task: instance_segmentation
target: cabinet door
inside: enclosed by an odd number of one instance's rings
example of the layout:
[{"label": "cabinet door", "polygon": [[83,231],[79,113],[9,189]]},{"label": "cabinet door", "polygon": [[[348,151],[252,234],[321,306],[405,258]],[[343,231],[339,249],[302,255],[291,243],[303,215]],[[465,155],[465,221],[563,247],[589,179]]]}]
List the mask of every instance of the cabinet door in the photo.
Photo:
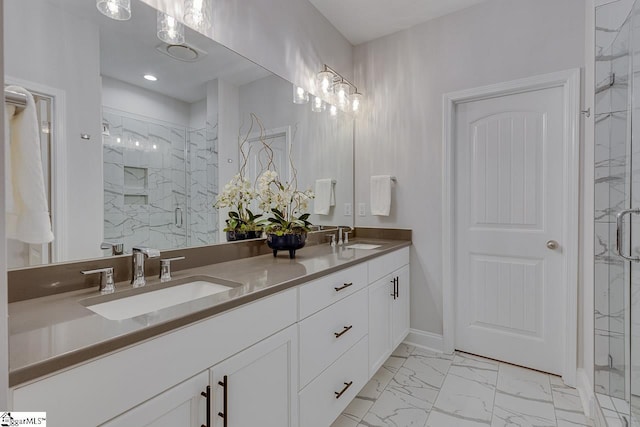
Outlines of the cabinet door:
[{"label": "cabinet door", "polygon": [[369,376],[371,377],[382,365],[392,350],[391,333],[391,301],[393,301],[393,281],[391,275],[381,279],[369,286]]},{"label": "cabinet door", "polygon": [[[213,394],[212,425],[216,427],[297,427],[297,374],[298,370],[297,359],[297,326],[294,325],[237,354],[213,367],[210,371],[210,380]],[[226,417],[227,424],[223,424]]]},{"label": "cabinet door", "polygon": [[173,427],[177,426],[192,427],[199,427],[206,422],[206,398],[200,394],[205,391],[209,381],[208,372],[203,372],[147,401],[102,425],[104,427]]},{"label": "cabinet door", "polygon": [[395,277],[397,280],[397,295],[395,299],[392,299],[392,327],[392,348],[395,349],[406,337],[409,332],[410,322],[410,273],[409,264],[393,273],[392,278]]}]

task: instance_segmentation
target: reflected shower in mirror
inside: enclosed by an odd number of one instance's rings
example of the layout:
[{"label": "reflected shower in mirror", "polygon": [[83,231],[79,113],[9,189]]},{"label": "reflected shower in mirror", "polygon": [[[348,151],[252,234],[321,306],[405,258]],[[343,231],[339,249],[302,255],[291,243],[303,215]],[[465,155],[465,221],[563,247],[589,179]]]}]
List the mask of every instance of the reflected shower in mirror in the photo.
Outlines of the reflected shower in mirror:
[{"label": "reflected shower in mirror", "polygon": [[[257,128],[250,130],[250,114],[259,118],[268,142],[296,166],[299,188],[313,188],[318,179],[333,179],[335,197],[327,214],[312,215],[311,222],[321,225],[353,225],[353,119],[345,113],[332,118],[327,111],[313,112],[310,104],[293,104],[292,84],[185,26],[185,44],[175,46],[160,41],[156,34],[157,11],[139,0],[132,0],[131,20],[117,22],[101,14],[90,0],[45,0],[34,2],[11,0],[4,2],[5,50],[5,84],[17,84],[50,100],[51,120],[45,120],[52,147],[45,166],[50,176],[50,203],[55,240],[47,247],[16,245],[10,255],[11,268],[108,256],[115,252],[102,242],[122,244],[125,255],[135,245],[145,245],[164,250],[224,242],[225,213],[213,208],[219,189],[237,173],[240,162],[237,145],[242,138],[257,141]],[[252,174],[261,172],[254,158]]]}]

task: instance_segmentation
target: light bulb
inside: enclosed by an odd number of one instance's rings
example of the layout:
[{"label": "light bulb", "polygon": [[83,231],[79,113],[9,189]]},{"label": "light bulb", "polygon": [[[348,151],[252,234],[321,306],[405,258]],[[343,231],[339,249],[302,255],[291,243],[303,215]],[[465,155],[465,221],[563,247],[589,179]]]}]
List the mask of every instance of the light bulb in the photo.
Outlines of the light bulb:
[{"label": "light bulb", "polygon": [[314,96],[313,102],[311,108],[313,112],[322,112],[326,109],[326,105],[323,100],[319,97],[318,96]]},{"label": "light bulb", "polygon": [[360,110],[360,108],[362,100],[362,94],[355,92],[355,93],[351,95],[351,101],[352,111],[357,114]]},{"label": "light bulb", "polygon": [[135,141],[135,145],[137,148],[140,144],[139,141]]},{"label": "light bulb", "polygon": [[321,90],[324,94],[328,94],[331,92],[333,80],[333,74],[327,71],[324,71],[317,74],[317,85]]},{"label": "light bulb", "polygon": [[336,85],[334,90],[337,98],[338,106],[343,109],[348,105],[349,101],[349,95],[350,87],[346,82],[341,82]]},{"label": "light bulb", "polygon": [[336,106],[331,104],[329,112],[331,117],[336,117],[337,115],[338,110]]},{"label": "light bulb", "polygon": [[157,13],[157,35],[159,39],[168,44],[178,45],[184,43],[185,39],[184,34],[184,26],[173,17],[159,11]]},{"label": "light bulb", "polygon": [[309,99],[309,94],[302,88],[294,85],[293,88],[293,102],[296,104],[304,104],[308,103]]},{"label": "light bulb", "polygon": [[155,151],[157,149],[157,145],[156,144],[152,144],[154,145],[152,146]]},{"label": "light bulb", "polygon": [[108,17],[115,20],[127,20],[131,18],[131,9],[130,0],[97,0],[96,5],[97,9],[103,14]]},{"label": "light bulb", "polygon": [[121,138],[119,137],[117,137],[116,140],[117,143],[120,143],[121,142]]},{"label": "light bulb", "polygon": [[185,3],[184,15],[183,17],[186,24],[200,32],[207,33],[211,26],[210,0],[186,0]]}]

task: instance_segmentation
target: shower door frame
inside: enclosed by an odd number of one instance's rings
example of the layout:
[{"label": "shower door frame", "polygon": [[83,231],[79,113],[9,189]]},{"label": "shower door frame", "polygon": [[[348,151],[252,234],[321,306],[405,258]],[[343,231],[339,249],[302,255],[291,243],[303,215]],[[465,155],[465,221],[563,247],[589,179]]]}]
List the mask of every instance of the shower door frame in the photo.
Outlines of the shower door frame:
[{"label": "shower door frame", "polygon": [[8,75],[5,75],[5,83],[8,84],[21,86],[31,92],[51,98],[51,125],[53,129],[51,136],[50,167],[50,188],[51,192],[50,211],[54,239],[51,243],[51,256],[48,263],[62,262],[67,259],[67,241],[64,237],[67,231],[66,216],[67,202],[67,173],[66,116],[66,92],[60,89]]}]

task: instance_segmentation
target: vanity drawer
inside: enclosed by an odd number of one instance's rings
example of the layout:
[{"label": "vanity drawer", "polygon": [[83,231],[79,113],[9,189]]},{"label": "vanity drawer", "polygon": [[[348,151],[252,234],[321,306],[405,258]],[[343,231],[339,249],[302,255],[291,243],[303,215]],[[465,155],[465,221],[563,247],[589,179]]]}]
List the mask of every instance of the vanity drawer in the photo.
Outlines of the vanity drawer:
[{"label": "vanity drawer", "polygon": [[368,333],[368,291],[364,289],[342,300],[306,319],[299,323],[300,341],[300,388],[302,388],[331,364]]},{"label": "vanity drawer", "polygon": [[317,280],[307,283],[300,287],[299,296],[299,319],[303,319],[336,302],[356,292],[366,286],[368,282],[367,275],[367,263],[363,263],[329,275]]},{"label": "vanity drawer", "polygon": [[410,251],[409,247],[406,247],[374,259],[368,262],[368,275],[369,283],[372,283],[402,267],[410,262]]},{"label": "vanity drawer", "polygon": [[[363,387],[368,380],[367,359],[368,340],[366,336],[360,341],[318,377],[299,393],[300,425],[306,427],[327,427],[334,421]],[[347,384],[351,384],[338,398],[336,394],[346,388]]]}]

